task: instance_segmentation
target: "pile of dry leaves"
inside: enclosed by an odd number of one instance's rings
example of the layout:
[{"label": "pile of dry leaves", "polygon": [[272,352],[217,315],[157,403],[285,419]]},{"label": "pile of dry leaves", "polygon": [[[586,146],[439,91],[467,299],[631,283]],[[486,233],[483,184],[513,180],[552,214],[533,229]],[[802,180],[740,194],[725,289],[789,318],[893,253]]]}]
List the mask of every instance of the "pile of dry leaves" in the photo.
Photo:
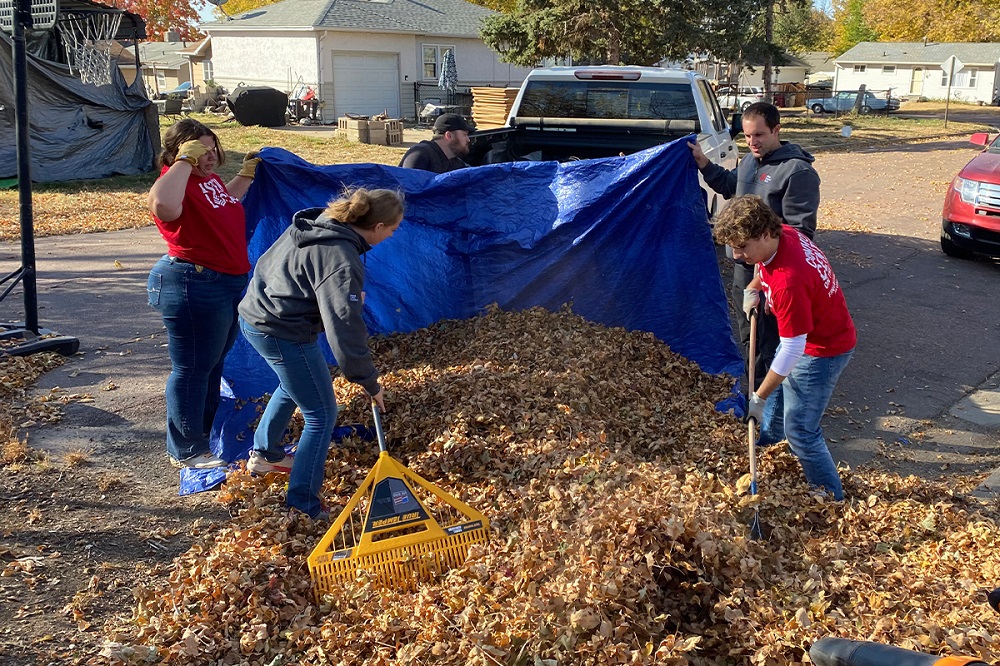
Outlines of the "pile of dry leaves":
[{"label": "pile of dry leaves", "polygon": [[[306,558],[325,528],[284,510],[282,479],[233,473],[221,496],[236,516],[231,523],[210,527],[159,586],[137,590],[133,623],[111,632],[103,654],[115,663],[228,664],[648,664],[796,664],[815,639],[830,635],[881,641],[931,652],[976,654],[988,660],[1000,658],[997,619],[980,594],[1000,581],[1000,533],[995,516],[961,498],[973,480],[939,484],[872,473],[843,473],[850,501],[840,505],[809,494],[796,461],[776,446],[763,453],[759,499],[747,496],[745,428],[713,407],[730,392],[730,380],[706,375],[648,334],[600,327],[568,313],[496,313],[373,341],[388,397],[390,450],[416,472],[484,512],[492,522],[492,541],[475,549],[464,566],[412,593],[381,589],[361,579],[314,601]],[[324,490],[328,503],[344,506],[376,459],[376,445],[358,440],[330,449]],[[336,380],[342,423],[366,423],[369,406],[358,388]],[[771,533],[766,541],[748,540],[747,518],[755,501]]]}]

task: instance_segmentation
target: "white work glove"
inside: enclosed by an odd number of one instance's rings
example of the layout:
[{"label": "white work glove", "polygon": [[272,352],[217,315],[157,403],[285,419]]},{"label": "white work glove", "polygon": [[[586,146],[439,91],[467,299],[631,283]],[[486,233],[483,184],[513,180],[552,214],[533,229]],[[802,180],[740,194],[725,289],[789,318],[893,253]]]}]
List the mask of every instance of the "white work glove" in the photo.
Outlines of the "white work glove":
[{"label": "white work glove", "polygon": [[752,419],[756,421],[759,425],[762,421],[764,408],[766,400],[759,397],[756,392],[753,392],[748,401],[746,420],[748,421]]},{"label": "white work glove", "polygon": [[748,288],[743,291],[743,304],[742,308],[747,318],[750,319],[752,312],[756,309],[760,302],[760,297],[759,290]]}]

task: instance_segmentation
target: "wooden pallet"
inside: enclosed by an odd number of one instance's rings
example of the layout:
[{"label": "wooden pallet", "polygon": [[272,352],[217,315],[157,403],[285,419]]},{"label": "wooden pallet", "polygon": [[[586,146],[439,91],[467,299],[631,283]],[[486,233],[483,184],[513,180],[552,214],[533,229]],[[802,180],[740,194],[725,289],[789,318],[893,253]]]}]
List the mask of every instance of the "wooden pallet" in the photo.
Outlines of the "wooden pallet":
[{"label": "wooden pallet", "polygon": [[515,88],[473,87],[471,91],[473,96],[472,117],[478,129],[486,129],[504,126],[519,89]]}]

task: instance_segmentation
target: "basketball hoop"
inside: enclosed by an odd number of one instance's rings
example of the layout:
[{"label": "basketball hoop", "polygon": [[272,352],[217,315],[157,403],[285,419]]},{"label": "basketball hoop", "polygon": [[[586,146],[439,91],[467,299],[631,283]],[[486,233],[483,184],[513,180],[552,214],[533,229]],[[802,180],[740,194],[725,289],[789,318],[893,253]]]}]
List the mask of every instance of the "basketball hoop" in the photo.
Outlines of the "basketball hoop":
[{"label": "basketball hoop", "polygon": [[122,12],[89,12],[87,13],[68,13],[59,17],[57,28],[66,50],[67,63],[71,70],[78,73],[83,83],[98,86],[110,84],[112,62],[110,51],[121,20]]}]

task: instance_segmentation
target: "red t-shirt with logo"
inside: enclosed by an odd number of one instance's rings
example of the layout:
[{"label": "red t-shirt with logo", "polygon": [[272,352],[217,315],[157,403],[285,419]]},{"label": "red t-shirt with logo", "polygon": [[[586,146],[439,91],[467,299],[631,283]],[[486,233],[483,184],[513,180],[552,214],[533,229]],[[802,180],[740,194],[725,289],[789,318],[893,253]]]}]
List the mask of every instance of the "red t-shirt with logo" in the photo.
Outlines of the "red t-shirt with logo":
[{"label": "red t-shirt with logo", "polygon": [[847,307],[845,298],[828,260],[819,248],[807,237],[795,229],[782,224],[782,234],[776,254],[768,264],[759,264],[762,285],[768,303],[777,320],[779,336],[791,338],[806,334],[805,354],[817,357],[833,357],[849,351],[856,346],[856,329]]},{"label": "red t-shirt with logo", "polygon": [[[215,173],[205,178],[192,173],[188,180],[182,206],[182,213],[176,220],[165,222],[153,216],[161,235],[167,243],[169,255],[225,274],[240,275],[248,273],[251,268],[247,252],[245,211],[239,200],[229,194],[222,180]],[[161,171],[161,178],[169,167],[165,166]]]}]

